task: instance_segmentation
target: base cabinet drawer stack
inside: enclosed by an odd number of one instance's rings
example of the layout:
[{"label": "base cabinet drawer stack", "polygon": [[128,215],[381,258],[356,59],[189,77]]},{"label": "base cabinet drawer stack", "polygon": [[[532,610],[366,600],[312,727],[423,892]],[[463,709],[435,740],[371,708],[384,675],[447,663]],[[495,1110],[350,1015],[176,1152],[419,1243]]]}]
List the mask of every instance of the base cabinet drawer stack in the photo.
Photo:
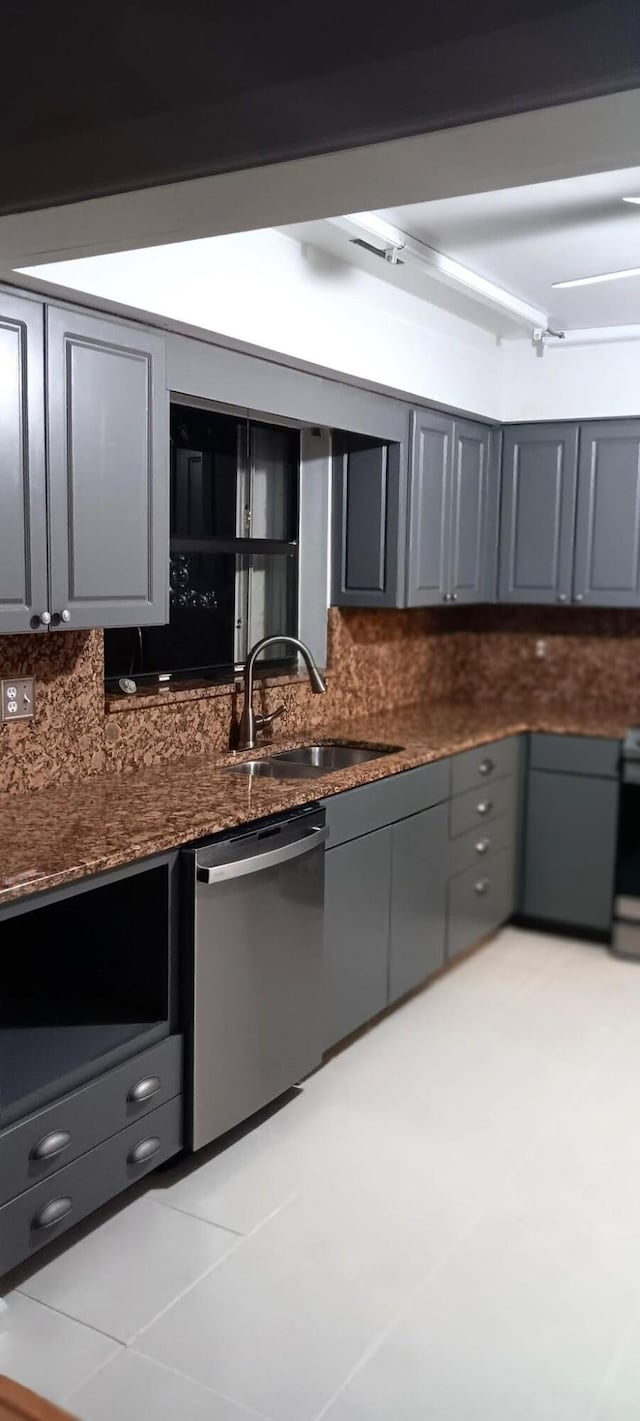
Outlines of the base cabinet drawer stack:
[{"label": "base cabinet drawer stack", "polygon": [[183,1037],[174,1034],[93,1080],[55,1103],[0,1132],[0,1276],[180,1150],[182,1143],[182,1101]]},{"label": "base cabinet drawer stack", "polygon": [[522,748],[521,737],[515,736],[454,757],[452,775],[453,793],[450,806],[449,880],[447,902],[447,959],[453,958],[496,929],[512,916],[517,906],[517,882]]}]

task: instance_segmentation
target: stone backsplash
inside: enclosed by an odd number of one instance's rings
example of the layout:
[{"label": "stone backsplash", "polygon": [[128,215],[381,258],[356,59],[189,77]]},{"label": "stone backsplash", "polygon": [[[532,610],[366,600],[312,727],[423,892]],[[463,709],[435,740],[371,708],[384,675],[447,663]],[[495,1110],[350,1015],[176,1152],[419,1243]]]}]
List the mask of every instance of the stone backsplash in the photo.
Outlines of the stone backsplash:
[{"label": "stone backsplash", "polygon": [[[285,715],[277,724],[277,734],[290,737],[309,730],[330,735],[334,724],[416,703],[453,699],[469,704],[527,702],[539,711],[579,704],[585,709],[613,713],[623,721],[640,720],[640,612],[569,610],[546,608],[481,607],[411,611],[329,611],[328,693],[313,697],[304,679],[258,688],[256,695],[263,711],[285,703]],[[0,676],[34,675],[37,681],[35,721],[0,726],[0,792],[19,793],[108,772],[124,772],[200,754],[226,752],[242,700],[234,686],[104,703],[102,633],[64,633],[0,638]],[[540,638],[546,642],[546,657],[536,659],[535,646]],[[402,718],[398,716],[398,737],[401,742]]]}]

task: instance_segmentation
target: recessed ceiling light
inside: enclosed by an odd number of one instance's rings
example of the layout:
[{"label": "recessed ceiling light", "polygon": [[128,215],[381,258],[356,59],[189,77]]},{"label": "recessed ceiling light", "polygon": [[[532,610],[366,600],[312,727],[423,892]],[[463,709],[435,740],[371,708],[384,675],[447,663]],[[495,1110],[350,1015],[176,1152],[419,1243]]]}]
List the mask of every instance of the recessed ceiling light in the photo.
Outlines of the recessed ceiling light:
[{"label": "recessed ceiling light", "polygon": [[576,287],[602,283],[610,281],[640,276],[640,267],[635,267],[616,271],[555,282],[551,284],[554,289]]},{"label": "recessed ceiling light", "polygon": [[640,196],[624,196],[622,200],[629,203],[636,204],[640,204]]}]

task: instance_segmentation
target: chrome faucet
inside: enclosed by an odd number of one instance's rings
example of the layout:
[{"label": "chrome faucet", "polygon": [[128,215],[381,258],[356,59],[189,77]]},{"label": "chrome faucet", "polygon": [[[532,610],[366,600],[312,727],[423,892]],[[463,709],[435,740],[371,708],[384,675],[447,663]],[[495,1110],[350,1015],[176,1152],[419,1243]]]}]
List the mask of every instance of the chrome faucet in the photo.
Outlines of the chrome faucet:
[{"label": "chrome faucet", "polygon": [[239,736],[238,749],[242,750],[255,748],[257,731],[270,724],[284,713],[284,704],[277,707],[275,711],[267,715],[256,713],[253,708],[253,682],[255,661],[264,649],[275,643],[286,643],[295,647],[305,661],[312,691],[317,694],[325,693],[326,686],[309,649],[301,640],[289,635],[272,635],[262,639],[253,646],[248,655],[244,671],[244,704],[239,727]]}]

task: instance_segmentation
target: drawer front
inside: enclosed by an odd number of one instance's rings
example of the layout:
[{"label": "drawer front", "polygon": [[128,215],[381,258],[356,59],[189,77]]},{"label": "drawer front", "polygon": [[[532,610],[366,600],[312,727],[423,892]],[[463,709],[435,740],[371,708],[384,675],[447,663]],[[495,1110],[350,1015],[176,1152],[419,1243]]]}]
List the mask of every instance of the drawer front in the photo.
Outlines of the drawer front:
[{"label": "drawer front", "polygon": [[471,829],[451,840],[449,846],[449,875],[453,876],[474,867],[481,874],[497,852],[505,848],[515,848],[518,829],[516,815],[507,813],[492,819],[488,825],[475,826]]},{"label": "drawer front", "polygon": [[182,1036],[174,1035],[160,1042],[66,1096],[57,1102],[0,1133],[0,1205],[55,1173],[98,1144],[140,1120],[159,1106],[182,1092]]},{"label": "drawer front", "polygon": [[133,1183],[178,1152],[182,1146],[182,1098],[178,1096],[145,1117],[57,1172],[54,1177],[35,1186],[0,1208],[0,1276],[12,1269]]},{"label": "drawer front", "polygon": [[330,848],[419,812],[447,799],[450,793],[450,759],[443,759],[429,765],[406,771],[331,797],[323,801],[326,812]]},{"label": "drawer front", "polygon": [[529,767],[536,769],[597,776],[618,779],[622,743],[618,740],[580,736],[534,733],[530,737]]},{"label": "drawer front", "polygon": [[447,947],[447,959],[454,957],[497,928],[512,915],[515,908],[515,852],[509,847],[497,852],[486,866],[474,866],[449,880]]},{"label": "drawer front", "polygon": [[480,788],[475,788],[453,798],[450,807],[450,832],[452,838],[465,833],[473,828],[484,827],[500,816],[506,814],[515,816],[517,807],[519,778],[512,776],[508,776]]},{"label": "drawer front", "polygon": [[520,736],[512,736],[501,740],[483,745],[455,756],[452,760],[452,794],[457,795],[477,786],[482,789],[493,781],[503,776],[516,774],[519,767]]}]

